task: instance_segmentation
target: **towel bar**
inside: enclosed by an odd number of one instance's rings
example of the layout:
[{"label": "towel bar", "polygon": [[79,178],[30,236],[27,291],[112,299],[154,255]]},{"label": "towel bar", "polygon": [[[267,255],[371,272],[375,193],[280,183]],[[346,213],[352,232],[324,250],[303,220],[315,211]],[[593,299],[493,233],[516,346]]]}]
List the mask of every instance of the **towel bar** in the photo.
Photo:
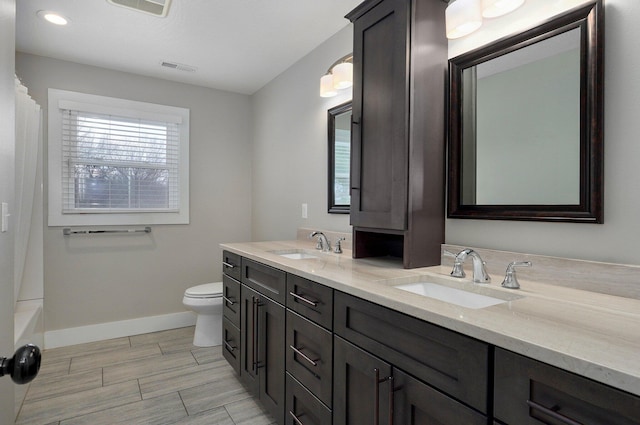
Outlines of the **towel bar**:
[{"label": "towel bar", "polygon": [[142,229],[125,229],[103,230],[73,230],[70,228],[63,228],[63,235],[66,236],[77,234],[102,234],[125,233],[151,233],[151,226],[147,226]]}]

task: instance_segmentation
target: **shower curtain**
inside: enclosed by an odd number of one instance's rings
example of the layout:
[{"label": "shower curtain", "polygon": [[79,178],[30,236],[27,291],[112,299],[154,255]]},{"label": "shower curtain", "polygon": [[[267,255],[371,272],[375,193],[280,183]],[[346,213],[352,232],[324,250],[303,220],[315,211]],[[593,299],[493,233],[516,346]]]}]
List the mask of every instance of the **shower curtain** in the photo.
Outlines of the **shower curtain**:
[{"label": "shower curtain", "polygon": [[15,176],[15,206],[11,217],[14,224],[15,233],[14,272],[14,303],[18,300],[25,270],[34,202],[34,197],[36,193],[36,177],[38,161],[38,148],[41,144],[42,138],[41,121],[42,115],[40,106],[29,96],[27,88],[16,78],[15,88],[16,94],[16,117]]}]

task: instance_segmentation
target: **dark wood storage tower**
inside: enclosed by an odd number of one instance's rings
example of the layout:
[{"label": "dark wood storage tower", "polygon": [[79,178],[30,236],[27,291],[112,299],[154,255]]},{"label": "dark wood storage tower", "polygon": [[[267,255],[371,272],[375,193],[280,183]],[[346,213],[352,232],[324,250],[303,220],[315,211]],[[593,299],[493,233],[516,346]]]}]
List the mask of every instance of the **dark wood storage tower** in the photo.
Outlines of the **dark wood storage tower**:
[{"label": "dark wood storage tower", "polygon": [[445,153],[445,97],[447,58],[447,40],[445,34],[445,3],[440,0],[368,0],[345,16],[354,23],[354,72],[351,179],[351,223],[353,227],[353,257],[391,256],[403,258],[404,268],[412,268],[440,264],[440,244],[444,242],[444,175]]}]

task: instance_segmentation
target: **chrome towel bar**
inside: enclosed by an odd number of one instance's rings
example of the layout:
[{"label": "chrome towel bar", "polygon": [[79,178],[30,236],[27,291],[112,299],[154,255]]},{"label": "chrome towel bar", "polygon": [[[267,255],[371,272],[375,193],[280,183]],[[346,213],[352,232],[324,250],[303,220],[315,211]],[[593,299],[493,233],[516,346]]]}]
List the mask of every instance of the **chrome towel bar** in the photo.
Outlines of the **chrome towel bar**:
[{"label": "chrome towel bar", "polygon": [[104,234],[125,233],[129,234],[134,233],[151,233],[151,226],[147,226],[142,229],[125,229],[103,230],[73,230],[70,228],[63,228],[63,235],[68,236],[78,234]]}]

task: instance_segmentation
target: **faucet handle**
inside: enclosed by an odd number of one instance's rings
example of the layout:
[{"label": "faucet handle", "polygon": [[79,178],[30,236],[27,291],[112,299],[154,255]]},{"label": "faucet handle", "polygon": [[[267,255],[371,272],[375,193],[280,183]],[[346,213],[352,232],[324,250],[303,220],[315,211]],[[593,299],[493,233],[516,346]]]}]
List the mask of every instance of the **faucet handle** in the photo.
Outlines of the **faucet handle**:
[{"label": "faucet handle", "polygon": [[343,252],[341,246],[341,241],[343,241],[347,239],[344,237],[339,237],[336,241],[334,247],[334,253],[338,253],[339,254]]},{"label": "faucet handle", "polygon": [[456,258],[456,254],[447,250],[443,250],[443,255],[447,257],[449,257]]},{"label": "faucet handle", "polygon": [[502,283],[502,287],[513,289],[519,289],[520,287],[519,283],[517,279],[515,267],[531,267],[532,263],[529,261],[525,261],[523,262],[511,262],[507,267],[505,277]]}]

